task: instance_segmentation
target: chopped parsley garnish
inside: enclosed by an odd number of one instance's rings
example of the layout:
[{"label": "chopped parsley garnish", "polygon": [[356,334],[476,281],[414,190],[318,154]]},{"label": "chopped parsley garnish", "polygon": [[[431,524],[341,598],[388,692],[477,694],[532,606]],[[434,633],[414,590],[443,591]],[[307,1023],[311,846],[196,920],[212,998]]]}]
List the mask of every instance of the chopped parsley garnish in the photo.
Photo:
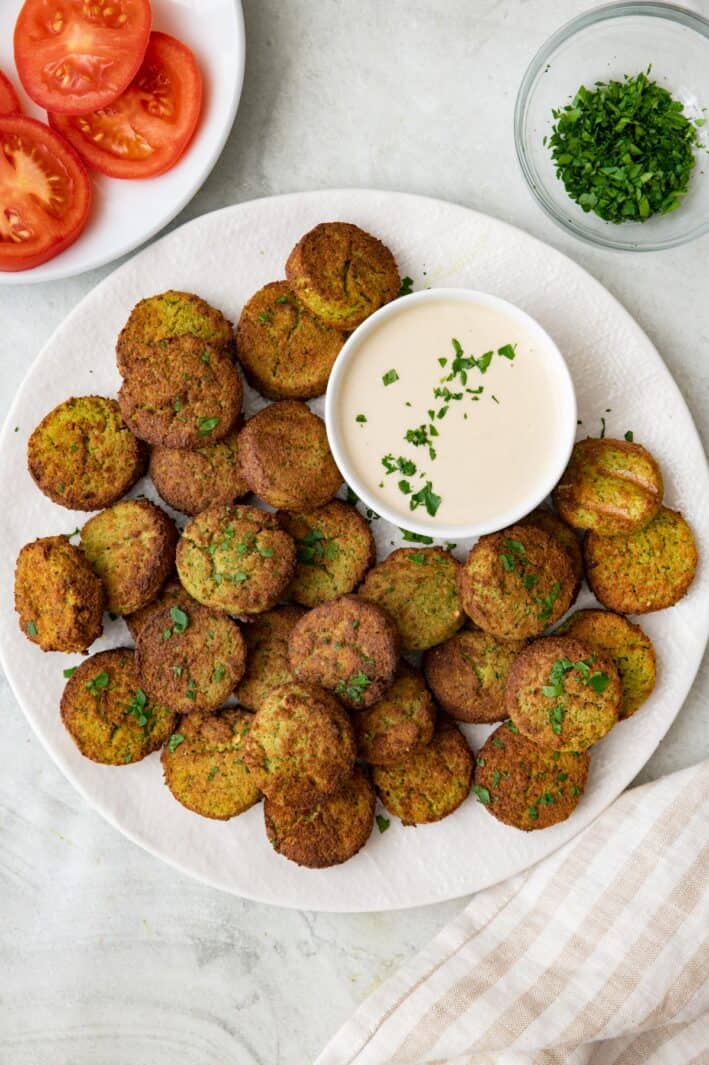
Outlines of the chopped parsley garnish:
[{"label": "chopped parsley garnish", "polygon": [[258,316],[259,321],[264,324],[271,324],[271,318],[267,312],[260,312]]},{"label": "chopped parsley garnish", "polygon": [[180,398],[176,397],[173,403],[173,410],[178,414],[182,409],[182,403]]},{"label": "chopped parsley garnish", "polygon": [[418,552],[416,553],[412,553],[408,556],[409,560],[414,563],[420,565],[426,564],[426,557],[423,552]]},{"label": "chopped parsley garnish", "polygon": [[198,428],[200,435],[206,435],[213,431],[218,425],[220,421],[219,417],[207,417],[199,419]]},{"label": "chopped parsley garnish", "polygon": [[201,356],[201,361],[207,364],[211,363],[210,362],[210,352],[206,349]]},{"label": "chopped parsley garnish", "polygon": [[173,754],[177,748],[180,744],[184,742],[185,738],[183,734],[177,733],[173,733],[170,737],[168,743],[168,750]]},{"label": "chopped parsley garnish", "polygon": [[385,386],[389,386],[399,380],[398,372],[394,369],[391,369],[382,376],[382,381]]},{"label": "chopped parsley garnish", "polygon": [[480,802],[484,805],[489,805],[491,801],[490,793],[487,789],[477,784],[473,784],[471,790],[477,797]]},{"label": "chopped parsley garnish", "polygon": [[149,715],[145,713],[145,708],[147,704],[147,694],[141,689],[137,689],[132,696],[127,708],[127,712],[135,718],[139,726],[144,728],[149,719]]},{"label": "chopped parsley garnish", "polygon": [[405,479],[398,480],[398,487],[401,492],[408,495],[412,493],[413,489],[409,481]]},{"label": "chopped parsley garnish", "polygon": [[37,636],[38,632],[36,624],[34,620],[29,620],[26,625],[26,630],[29,636],[33,637]]},{"label": "chopped parsley garnish", "polygon": [[215,778],[219,771],[219,766],[215,764],[210,770],[207,777],[208,782],[210,782]]},{"label": "chopped parsley garnish", "polygon": [[537,821],[539,816],[538,807],[535,805],[531,805],[528,809],[527,813],[530,820]]},{"label": "chopped parsley garnish", "polygon": [[172,632],[178,634],[183,633],[189,625],[189,616],[180,608],[175,606],[170,609],[170,616],[173,622]]},{"label": "chopped parsley garnish", "polygon": [[633,431],[629,430],[627,431],[626,431],[624,435],[624,439],[628,442],[633,442],[634,438],[634,436]]},{"label": "chopped parsley garnish", "polygon": [[325,561],[333,561],[339,552],[338,546],[334,540],[328,540],[320,529],[312,528],[305,536],[296,540],[298,561],[306,565],[323,565]]},{"label": "chopped parsley garnish", "polygon": [[593,212],[605,221],[617,224],[629,221],[643,222],[656,214],[666,214],[678,208],[687,192],[695,163],[694,149],[698,144],[696,127],[683,112],[683,104],[662,87],[648,78],[648,72],[625,76],[622,81],[596,82],[593,90],[581,85],[572,102],[552,112],[554,123],[548,143],[558,178],[562,181],[569,196],[586,212]]},{"label": "chopped parsley garnish", "polygon": [[554,605],[557,600],[561,590],[561,586],[559,582],[554,582],[551,591],[540,599],[540,606],[539,619],[545,621],[551,617]]},{"label": "chopped parsley garnish", "polygon": [[438,510],[442,500],[440,496],[435,493],[431,481],[427,481],[422,489],[411,495],[409,502],[410,510],[414,511],[420,506],[424,506],[430,516],[435,516]]},{"label": "chopped parsley garnish", "polygon": [[414,533],[404,529],[400,529],[404,541],[429,545],[434,543],[433,537],[421,534]]},{"label": "chopped parsley garnish", "polygon": [[413,290],[413,279],[407,276],[402,279],[398,294],[398,297],[406,296],[412,294]]},{"label": "chopped parsley garnish", "polygon": [[492,741],[492,745],[496,747],[501,749],[505,749],[505,745],[500,739],[493,735]]},{"label": "chopped parsley garnish", "polygon": [[358,414],[355,418],[355,422],[362,424],[367,423],[367,419],[366,415],[362,414]]},{"label": "chopped parsley garnish", "polygon": [[283,304],[288,302],[288,297],[284,295],[283,295],[276,297],[275,302],[278,304]]},{"label": "chopped parsley garnish", "polygon": [[510,344],[508,343],[497,349],[497,354],[511,361],[516,357],[516,345]]},{"label": "chopped parsley garnish", "polygon": [[102,671],[89,681],[86,683],[85,688],[93,695],[97,696],[109,685],[109,673]]},{"label": "chopped parsley garnish", "polygon": [[380,833],[384,833],[390,826],[391,822],[387,817],[381,814],[376,814],[376,822],[378,829]]},{"label": "chopped parsley garnish", "polygon": [[73,676],[76,671],[78,667],[70,667],[63,670],[63,676],[67,679]]},{"label": "chopped parsley garnish", "polygon": [[348,484],[346,487],[346,502],[351,505],[355,505],[359,500],[358,496]]},{"label": "chopped parsley garnish", "polygon": [[226,668],[223,664],[219,664],[214,668],[212,675],[212,680],[214,683],[218,683],[223,680],[226,674]]},{"label": "chopped parsley garnish", "polygon": [[335,688],[335,693],[346,696],[350,701],[356,705],[361,703],[364,691],[371,685],[371,679],[364,672],[360,671],[351,675],[347,681],[340,679]]}]

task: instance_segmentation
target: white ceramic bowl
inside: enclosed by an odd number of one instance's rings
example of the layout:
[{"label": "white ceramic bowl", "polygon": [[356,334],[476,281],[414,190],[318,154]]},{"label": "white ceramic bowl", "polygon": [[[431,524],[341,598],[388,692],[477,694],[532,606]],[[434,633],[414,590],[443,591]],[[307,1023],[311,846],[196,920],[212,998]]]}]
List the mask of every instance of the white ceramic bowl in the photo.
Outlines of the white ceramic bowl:
[{"label": "white ceramic bowl", "polygon": [[[436,288],[418,292],[390,303],[378,310],[353,332],[344,345],[332,369],[325,399],[325,418],[330,448],[341,473],[352,489],[371,510],[401,528],[418,534],[453,540],[490,533],[514,524],[542,502],[558,482],[568,462],[575,439],[577,424],[577,407],[573,382],[564,358],[549,334],[527,313],[500,297],[470,289]],[[424,304],[433,304],[451,300],[485,307],[502,313],[521,325],[535,343],[535,351],[545,359],[547,372],[552,379],[562,414],[552,455],[526,492],[505,510],[484,519],[471,520],[463,524],[443,524],[429,517],[422,519],[406,508],[406,497],[402,496],[401,510],[390,506],[364,483],[354,467],[342,428],[340,411],[350,365],[373,332],[383,323]],[[474,442],[474,429],[471,421],[471,438]]]}]

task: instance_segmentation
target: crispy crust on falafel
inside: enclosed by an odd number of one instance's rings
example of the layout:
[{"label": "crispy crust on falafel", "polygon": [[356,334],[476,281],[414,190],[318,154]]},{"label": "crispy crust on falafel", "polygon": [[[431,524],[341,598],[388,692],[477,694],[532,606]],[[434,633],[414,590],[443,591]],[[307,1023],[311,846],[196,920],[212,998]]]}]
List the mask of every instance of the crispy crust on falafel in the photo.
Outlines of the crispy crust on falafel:
[{"label": "crispy crust on falafel", "polygon": [[397,763],[410,753],[428,744],[431,740],[434,732],[436,716],[436,707],[420,673],[403,661],[399,665],[395,679],[388,691],[373,705],[357,714],[353,720],[360,759],[372,765],[389,765]]},{"label": "crispy crust on falafel", "polygon": [[423,667],[426,680],[441,708],[456,720],[473,723],[491,723],[505,719],[504,693],[507,675],[516,657],[526,645],[525,641],[502,641],[471,624],[440,645],[429,649],[423,657]]},{"label": "crispy crust on falafel", "polygon": [[300,607],[288,604],[255,616],[242,630],[247,650],[246,671],[235,692],[240,704],[250,711],[259,711],[270,692],[276,687],[295,679],[291,671],[288,654],[288,641],[295,625],[306,612]]},{"label": "crispy crust on falafel", "polygon": [[232,503],[248,494],[249,488],[242,475],[239,461],[238,429],[217,442],[193,449],[176,449],[156,446],[151,451],[149,473],[161,498],[170,506],[183,513],[194,516],[211,505]]}]

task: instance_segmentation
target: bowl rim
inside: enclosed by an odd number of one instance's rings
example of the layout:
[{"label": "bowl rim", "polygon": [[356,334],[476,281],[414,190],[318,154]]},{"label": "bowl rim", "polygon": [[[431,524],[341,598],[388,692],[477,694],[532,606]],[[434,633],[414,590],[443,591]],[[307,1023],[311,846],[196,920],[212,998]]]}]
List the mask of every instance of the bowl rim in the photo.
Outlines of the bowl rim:
[{"label": "bowl rim", "polygon": [[[331,452],[345,481],[369,509],[395,526],[417,534],[448,540],[475,537],[498,531],[516,523],[540,505],[559,481],[568,463],[575,441],[577,426],[577,403],[574,383],[566,361],[556,342],[535,318],[518,306],[499,296],[475,289],[462,287],[433,287],[394,300],[378,309],[352,332],[341,349],[332,368],[325,396],[325,424]],[[352,468],[342,444],[337,404],[344,375],[360,346],[381,323],[420,304],[440,302],[445,300],[455,300],[498,309],[518,320],[538,338],[551,358],[550,364],[558,386],[563,389],[561,427],[559,433],[558,451],[539,487],[516,506],[491,520],[436,526],[421,522],[404,510],[400,512],[374,498]]]},{"label": "bowl rim", "polygon": [[635,241],[590,233],[573,220],[563,216],[540,192],[535,174],[528,160],[524,146],[523,128],[531,90],[540,72],[560,46],[579,32],[599,23],[631,16],[640,16],[672,21],[698,33],[709,42],[709,18],[682,6],[660,0],[613,0],[615,1],[583,12],[566,22],[549,37],[533,56],[524,73],[517,94],[514,111],[514,139],[517,158],[529,189],[546,214],[560,227],[590,245],[617,251],[650,252],[674,248],[709,233],[709,217],[687,232],[644,244]]}]

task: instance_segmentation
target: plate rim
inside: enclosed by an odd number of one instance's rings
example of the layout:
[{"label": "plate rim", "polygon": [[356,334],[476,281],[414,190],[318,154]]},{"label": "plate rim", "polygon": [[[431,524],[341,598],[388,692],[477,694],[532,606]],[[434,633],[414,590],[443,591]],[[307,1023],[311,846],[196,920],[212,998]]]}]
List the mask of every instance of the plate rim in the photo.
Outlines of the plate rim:
[{"label": "plate rim", "polygon": [[224,125],[209,154],[197,171],[187,190],[173,205],[167,215],[156,224],[152,224],[138,239],[132,238],[125,244],[107,254],[99,254],[82,266],[57,267],[45,270],[54,263],[61,263],[61,255],[28,271],[0,271],[0,287],[51,283],[75,277],[79,277],[113,263],[119,259],[140,249],[165,229],[188,205],[200,190],[217,164],[232,132],[242,95],[246,64],[246,31],[242,0],[224,0],[232,7],[236,33],[236,51],[235,78]]},{"label": "plate rim", "polygon": [[[335,898],[327,905],[288,900],[272,891],[251,892],[195,870],[179,860],[161,851],[117,819],[112,812],[103,809],[51,745],[26,707],[11,678],[5,646],[0,641],[0,661],[11,689],[25,717],[55,765],[87,803],[90,808],[132,842],[151,855],[194,880],[226,893],[266,905],[274,905],[289,909],[314,909],[318,912],[361,913],[402,910],[463,897],[471,893],[470,889],[443,896],[423,890],[413,899],[385,904],[374,909],[369,904],[340,906]],[[640,332],[666,373],[668,387],[672,387],[685,410],[689,423],[705,459],[706,476],[709,480],[709,464],[691,411],[678,385],[654,343],[619,300],[582,266],[562,252],[517,226],[464,205],[434,197],[405,192],[351,187],[342,189],[311,190],[259,197],[223,207],[189,220],[150,245],[151,249],[187,226],[198,224],[208,217],[239,211],[258,203],[359,195],[402,198],[445,208],[453,207],[507,229],[548,249],[568,262],[603,293]],[[0,433],[0,448],[6,445],[16,413],[26,389],[30,386],[46,351],[54,342],[58,334],[69,328],[86,300],[94,296],[122,270],[130,269],[130,260],[119,266],[84,295],[47,340],[30,365],[13,399]],[[593,817],[550,851],[552,853],[582,831],[626,789],[657,747],[680,712],[697,675],[703,654],[703,649],[697,653],[693,667],[686,672],[677,688],[677,710],[664,720],[653,749],[633,759],[631,751],[627,761],[632,774],[628,783],[609,797]],[[709,636],[709,598],[702,612],[704,646]],[[520,864],[506,873],[506,879],[530,867],[528,859],[521,859]],[[499,882],[499,877],[475,889],[480,890]]]}]

